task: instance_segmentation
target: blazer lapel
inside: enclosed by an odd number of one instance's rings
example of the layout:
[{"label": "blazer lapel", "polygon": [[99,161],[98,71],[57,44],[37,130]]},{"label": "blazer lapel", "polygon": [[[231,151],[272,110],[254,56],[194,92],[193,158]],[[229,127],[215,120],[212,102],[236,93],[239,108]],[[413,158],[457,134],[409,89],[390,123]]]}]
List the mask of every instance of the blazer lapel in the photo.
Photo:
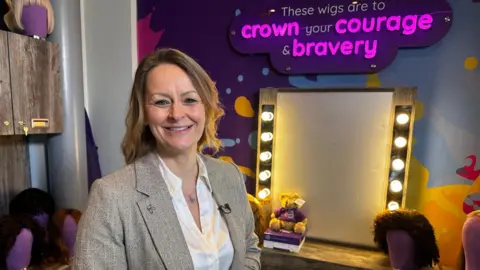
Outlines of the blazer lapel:
[{"label": "blazer lapel", "polygon": [[158,166],[160,161],[155,153],[151,153],[135,162],[136,178],[136,189],[147,197],[137,202],[139,208],[154,244],[154,245],[164,264],[167,269],[178,270],[185,269],[193,269],[193,262],[189,250],[179,223],[169,191],[162,177]]},{"label": "blazer lapel", "polygon": [[235,212],[236,208],[228,197],[229,192],[228,188],[225,184],[229,176],[230,177],[234,177],[218,170],[218,165],[208,158],[204,156],[202,157],[207,168],[208,174],[212,188],[213,196],[218,206],[224,205],[228,203],[232,211],[228,214],[222,214],[223,217],[227,225],[234,250],[235,250],[232,265],[232,269],[244,269],[245,247],[245,239],[241,238],[245,233],[239,225],[235,216],[239,214]]}]

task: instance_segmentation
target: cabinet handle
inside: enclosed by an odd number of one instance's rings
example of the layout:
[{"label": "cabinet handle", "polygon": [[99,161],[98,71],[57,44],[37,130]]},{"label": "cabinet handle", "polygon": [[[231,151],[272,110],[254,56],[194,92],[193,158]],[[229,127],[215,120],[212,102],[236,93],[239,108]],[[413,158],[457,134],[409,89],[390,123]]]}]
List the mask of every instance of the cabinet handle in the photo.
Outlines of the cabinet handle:
[{"label": "cabinet handle", "polygon": [[29,135],[28,134],[28,129],[29,131],[28,127],[25,126],[23,129],[25,133],[25,136]]},{"label": "cabinet handle", "polygon": [[18,123],[21,127],[22,125],[23,127],[24,123],[23,121],[19,121]]},{"label": "cabinet handle", "polygon": [[9,124],[9,121],[4,121],[4,125],[7,126],[9,126],[10,122]]}]

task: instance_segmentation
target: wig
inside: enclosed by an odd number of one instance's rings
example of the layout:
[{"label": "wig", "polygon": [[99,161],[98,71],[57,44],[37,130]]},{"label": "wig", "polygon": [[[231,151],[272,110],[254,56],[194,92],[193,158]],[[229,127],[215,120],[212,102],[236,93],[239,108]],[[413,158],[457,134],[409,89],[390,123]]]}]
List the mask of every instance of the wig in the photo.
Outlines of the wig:
[{"label": "wig", "polygon": [[9,214],[12,215],[27,214],[31,216],[35,216],[40,215],[44,213],[51,217],[52,217],[55,211],[55,204],[54,200],[50,194],[42,190],[35,188],[29,188],[24,190],[18,194],[10,201],[9,208]]},{"label": "wig", "polygon": [[[459,254],[458,267],[459,270],[465,270],[466,268],[465,254],[464,250],[463,243],[462,244],[461,249]],[[473,211],[467,215],[467,220],[470,218],[475,217],[479,217],[480,219],[480,210],[475,210],[477,211]]]},{"label": "wig", "polygon": [[263,235],[267,228],[267,224],[262,205],[261,204],[256,198],[249,194],[247,194],[250,205],[251,206],[254,217],[255,223],[255,233],[259,238],[259,245],[263,247]]},{"label": "wig", "polygon": [[47,244],[45,240],[45,232],[29,215],[19,215],[17,216],[5,216],[0,219],[0,269],[6,269],[7,257],[15,243],[17,238],[22,229],[27,229],[33,234],[33,242],[31,252],[31,256],[30,265],[40,265],[44,262],[43,254],[47,247]]},{"label": "wig", "polygon": [[374,241],[381,250],[386,254],[388,254],[387,232],[391,230],[401,230],[406,231],[413,240],[415,249],[414,254],[415,265],[420,268],[425,267],[433,267],[433,265],[438,264],[440,256],[433,227],[425,216],[415,210],[399,209],[401,210],[391,211],[388,210],[378,214],[377,215],[374,221]]},{"label": "wig", "polygon": [[4,16],[4,20],[8,28],[12,31],[20,31],[25,29],[22,22],[22,17],[23,7],[27,5],[35,5],[44,7],[47,11],[48,34],[51,34],[53,32],[54,24],[54,14],[52,6],[50,0],[5,0],[11,10]]},{"label": "wig", "polygon": [[60,230],[52,221],[53,215],[55,211],[55,203],[51,195],[44,191],[34,188],[30,188],[24,190],[14,197],[10,202],[9,209],[10,215],[14,216],[21,215],[28,215],[34,219],[46,216],[45,225],[43,221],[37,220],[37,223],[42,226],[45,232],[47,245],[44,261],[46,263],[66,263],[68,260],[68,250],[63,242]]}]

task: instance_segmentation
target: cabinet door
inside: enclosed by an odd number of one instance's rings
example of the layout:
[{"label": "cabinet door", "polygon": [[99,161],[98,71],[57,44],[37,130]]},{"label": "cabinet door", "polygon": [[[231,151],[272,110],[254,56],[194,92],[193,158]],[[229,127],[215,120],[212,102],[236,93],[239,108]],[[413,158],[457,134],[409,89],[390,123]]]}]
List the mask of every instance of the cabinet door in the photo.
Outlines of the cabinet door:
[{"label": "cabinet door", "polygon": [[14,133],[13,117],[12,106],[12,101],[10,83],[9,65],[8,56],[8,52],[7,33],[0,30],[0,135],[13,135]]},{"label": "cabinet door", "polygon": [[31,187],[29,164],[28,159],[26,138],[23,136],[0,136],[0,216],[8,213],[8,206],[11,199],[18,193],[27,188]]},{"label": "cabinet door", "polygon": [[29,37],[12,33],[8,33],[8,39],[11,87],[12,97],[15,134],[24,134],[24,128],[28,127],[28,134],[37,134],[60,133],[63,125],[62,114],[62,102],[60,84],[60,59],[59,48],[58,44],[53,43]]}]

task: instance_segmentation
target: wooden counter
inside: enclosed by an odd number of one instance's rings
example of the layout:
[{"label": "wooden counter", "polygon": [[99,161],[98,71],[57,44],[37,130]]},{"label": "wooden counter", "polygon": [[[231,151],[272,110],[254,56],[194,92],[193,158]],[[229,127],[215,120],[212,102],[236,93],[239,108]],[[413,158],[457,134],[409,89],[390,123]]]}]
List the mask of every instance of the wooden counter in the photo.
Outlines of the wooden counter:
[{"label": "wooden counter", "polygon": [[391,270],[389,263],[388,257],[382,253],[378,251],[369,250],[342,246],[329,243],[324,243],[313,240],[307,239],[299,253],[294,253],[278,250],[264,248],[261,256],[262,270],[268,270],[291,269],[295,270],[310,269],[337,270],[357,270],[361,269],[382,270]]}]

